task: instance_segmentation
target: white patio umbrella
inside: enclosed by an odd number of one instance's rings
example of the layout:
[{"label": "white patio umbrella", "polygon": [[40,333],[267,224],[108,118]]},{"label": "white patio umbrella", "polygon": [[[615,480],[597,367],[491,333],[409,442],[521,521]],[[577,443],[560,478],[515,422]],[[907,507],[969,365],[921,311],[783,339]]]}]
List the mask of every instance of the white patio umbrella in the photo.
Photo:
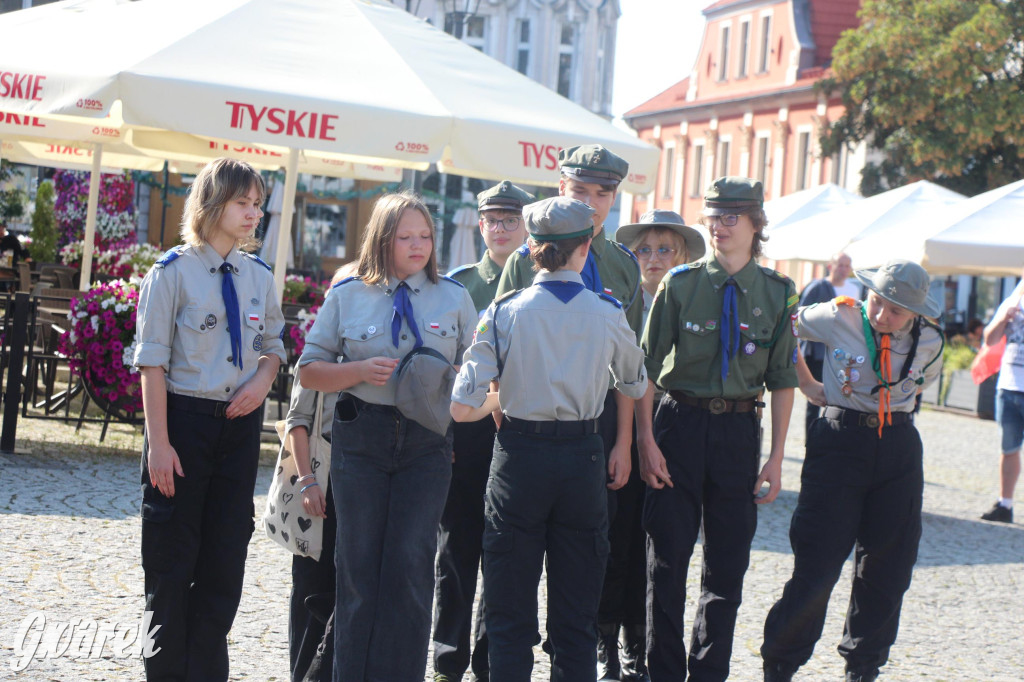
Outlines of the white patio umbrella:
[{"label": "white patio umbrella", "polygon": [[[827,262],[837,252],[847,250],[852,242],[878,234],[894,234],[921,219],[922,214],[938,206],[946,206],[961,201],[965,196],[927,181],[919,181],[786,225],[773,232],[765,246],[766,255],[777,260],[801,260]],[[851,257],[856,267],[861,267],[860,261]]]},{"label": "white patio umbrella", "polygon": [[[101,116],[119,99],[127,124],[288,148],[282,226],[289,231],[300,151],[339,153],[354,162],[425,169],[435,161],[444,172],[533,184],[557,183],[557,150],[584,142],[605,144],[630,162],[632,171],[622,186],[625,191],[649,192],[658,158],[657,150],[582,108],[384,0],[69,0],[0,16],[0,69],[21,77],[16,95],[0,100],[0,107],[21,112]],[[279,268],[275,275],[280,293],[285,269]]]},{"label": "white patio umbrella", "polygon": [[[268,201],[267,212],[269,217],[267,229],[261,249],[264,258],[268,263],[275,264],[277,256],[277,245],[281,231],[281,212],[283,203],[284,187],[282,182],[275,182]],[[287,267],[294,267],[294,246],[289,242],[287,253]]]},{"label": "white patio umbrella", "polygon": [[[450,242],[448,264],[453,267],[476,262],[480,259],[476,248],[475,237],[479,224],[479,213],[475,208],[468,206],[463,206],[456,211],[452,219],[454,224],[455,230]],[[475,196],[470,192],[464,192],[462,198],[463,203],[475,203]]]},{"label": "white patio umbrella", "polygon": [[769,235],[781,227],[860,200],[864,197],[849,191],[834,183],[826,183],[821,185],[796,192],[765,202],[764,209],[769,221],[767,231]]}]

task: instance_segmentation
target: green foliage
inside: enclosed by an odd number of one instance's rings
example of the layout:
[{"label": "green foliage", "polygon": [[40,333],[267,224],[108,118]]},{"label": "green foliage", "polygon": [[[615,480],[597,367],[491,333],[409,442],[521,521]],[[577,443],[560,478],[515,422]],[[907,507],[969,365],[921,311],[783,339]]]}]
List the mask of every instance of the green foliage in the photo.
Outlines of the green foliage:
[{"label": "green foliage", "polygon": [[45,181],[39,184],[36,197],[35,210],[32,217],[31,242],[29,249],[31,257],[38,262],[55,262],[57,253],[57,227],[54,209],[54,197],[55,193],[52,181]]},{"label": "green foliage", "polygon": [[945,404],[945,400],[951,385],[952,372],[969,369],[977,352],[964,343],[952,341],[943,349],[943,360],[942,373],[943,377],[942,388],[942,394],[940,398],[940,404]]},{"label": "green foliage", "polygon": [[[26,198],[22,190],[15,188],[0,190],[0,224],[6,225],[13,220],[19,218],[23,215]],[[17,175],[22,175],[10,163],[0,158],[0,186]]]},{"label": "green foliage", "polygon": [[820,83],[825,92],[839,91],[847,112],[822,135],[823,154],[832,155],[843,145],[866,140],[884,154],[884,160],[865,169],[861,190],[866,196],[919,179],[928,179],[970,195],[1006,184],[1024,176],[1024,2],[999,0],[865,0],[860,13],[861,26],[843,33],[833,52],[833,77]]}]

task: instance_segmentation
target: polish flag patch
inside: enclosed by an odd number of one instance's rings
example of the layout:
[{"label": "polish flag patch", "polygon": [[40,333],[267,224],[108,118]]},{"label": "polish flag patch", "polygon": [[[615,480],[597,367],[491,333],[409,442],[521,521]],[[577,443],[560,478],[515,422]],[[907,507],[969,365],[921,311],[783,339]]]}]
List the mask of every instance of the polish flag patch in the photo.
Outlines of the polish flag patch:
[{"label": "polish flag patch", "polygon": [[430,322],[429,327],[432,329],[439,329],[440,327],[439,323],[434,322]]},{"label": "polish flag patch", "polygon": [[249,313],[248,316],[248,320],[256,322],[260,321],[260,317],[258,313]]},{"label": "polish flag patch", "polygon": [[739,327],[742,331],[746,331],[749,330],[749,324],[740,322]]},{"label": "polish flag patch", "polygon": [[609,294],[607,295],[612,295],[612,290],[609,288],[604,288],[604,293]]}]

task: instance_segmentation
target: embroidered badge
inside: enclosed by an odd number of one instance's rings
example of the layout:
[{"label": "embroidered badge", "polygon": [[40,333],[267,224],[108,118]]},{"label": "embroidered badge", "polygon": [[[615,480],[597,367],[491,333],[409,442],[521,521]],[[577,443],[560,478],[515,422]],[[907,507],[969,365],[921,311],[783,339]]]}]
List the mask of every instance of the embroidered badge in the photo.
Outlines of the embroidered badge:
[{"label": "embroidered badge", "polygon": [[755,307],[754,309],[753,307],[752,313],[755,317],[759,317],[762,313],[762,311],[759,307]]},{"label": "embroidered badge", "polygon": [[791,331],[793,336],[796,337],[798,336],[798,313],[794,313],[790,315],[791,321]]},{"label": "embroidered badge", "polygon": [[429,322],[429,327],[432,329],[440,329],[440,324],[435,322],[431,322],[430,324]]},{"label": "embroidered badge", "polygon": [[795,306],[799,301],[799,297],[796,293],[788,298],[787,304],[787,308]]},{"label": "embroidered badge", "polygon": [[[708,320],[705,324],[706,328],[711,331],[715,330],[717,326],[717,321],[713,320]],[[695,329],[699,330],[699,326],[695,325]]]},{"label": "embroidered badge", "polygon": [[855,369],[850,369],[849,374],[851,382],[855,382],[859,380],[860,376],[859,370]]},{"label": "embroidered badge", "polygon": [[260,315],[257,313],[249,313],[248,316],[248,320],[254,322],[259,322],[260,320]]},{"label": "embroidered badge", "polygon": [[254,337],[252,346],[254,351],[262,351],[263,347],[263,334],[258,334]]},{"label": "embroidered badge", "polygon": [[259,301],[258,299],[254,298],[252,298],[251,301],[251,305],[258,305]]},{"label": "embroidered badge", "polygon": [[909,393],[914,389],[916,385],[913,379],[907,378],[901,383],[900,388],[903,393]]},{"label": "embroidered badge", "polygon": [[741,322],[739,325],[740,330],[743,331],[748,331],[749,329],[749,324]]},{"label": "embroidered badge", "polygon": [[216,327],[217,321],[217,317],[213,314],[208,314],[205,319],[205,323],[207,328],[212,329]]},{"label": "embroidered badge", "polygon": [[488,330],[488,326],[484,323],[483,322],[477,327],[477,332],[482,333],[480,334],[484,333]]},{"label": "embroidered badge", "polygon": [[795,365],[798,361],[798,349],[794,348],[792,355],[791,363]]},{"label": "embroidered badge", "polygon": [[367,332],[370,334],[374,334],[376,331],[376,327],[372,325],[368,327]]},{"label": "embroidered badge", "polygon": [[745,344],[743,349],[745,354],[749,356],[754,354],[756,350],[756,346],[753,342],[749,342]]}]

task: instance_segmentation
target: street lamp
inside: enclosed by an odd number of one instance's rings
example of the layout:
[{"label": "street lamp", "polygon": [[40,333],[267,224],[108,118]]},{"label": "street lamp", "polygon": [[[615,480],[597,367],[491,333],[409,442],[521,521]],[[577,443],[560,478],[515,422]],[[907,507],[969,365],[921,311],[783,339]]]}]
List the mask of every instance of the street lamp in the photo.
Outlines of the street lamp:
[{"label": "street lamp", "polygon": [[461,40],[463,36],[464,28],[470,19],[477,14],[481,0],[459,0],[440,0],[441,7],[444,14],[444,31]]}]

